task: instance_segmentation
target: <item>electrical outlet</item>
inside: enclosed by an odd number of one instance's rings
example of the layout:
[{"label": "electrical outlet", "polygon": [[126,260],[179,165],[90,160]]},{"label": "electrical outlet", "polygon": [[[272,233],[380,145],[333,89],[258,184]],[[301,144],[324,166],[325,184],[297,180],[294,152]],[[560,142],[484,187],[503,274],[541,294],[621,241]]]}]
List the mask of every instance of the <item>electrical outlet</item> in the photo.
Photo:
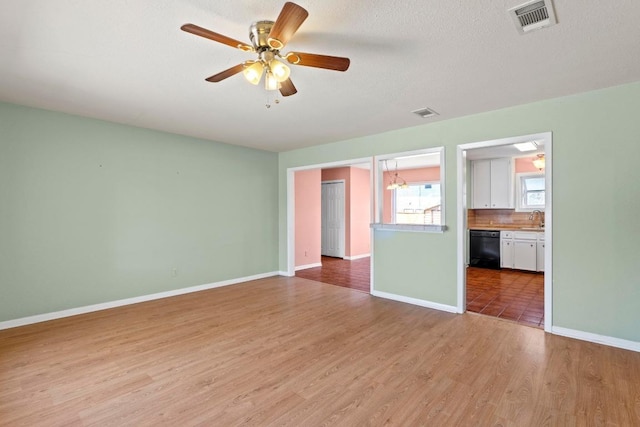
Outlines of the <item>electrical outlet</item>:
[{"label": "electrical outlet", "polygon": [[308,252],[306,249],[304,252],[304,256],[307,257],[308,256]]},{"label": "electrical outlet", "polygon": [[172,276],[175,277],[177,276],[177,268],[174,267],[172,270]]}]

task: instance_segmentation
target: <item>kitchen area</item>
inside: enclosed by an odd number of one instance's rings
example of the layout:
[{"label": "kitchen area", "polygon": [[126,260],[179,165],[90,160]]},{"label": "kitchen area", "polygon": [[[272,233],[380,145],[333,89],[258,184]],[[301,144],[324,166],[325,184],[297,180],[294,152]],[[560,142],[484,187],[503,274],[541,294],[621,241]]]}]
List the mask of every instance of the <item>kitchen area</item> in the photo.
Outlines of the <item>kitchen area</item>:
[{"label": "kitchen area", "polygon": [[468,153],[468,207],[467,211],[468,243],[466,289],[466,303],[467,311],[500,318],[539,328],[544,328],[545,213],[545,192],[544,147],[537,141],[501,147],[485,152]]}]

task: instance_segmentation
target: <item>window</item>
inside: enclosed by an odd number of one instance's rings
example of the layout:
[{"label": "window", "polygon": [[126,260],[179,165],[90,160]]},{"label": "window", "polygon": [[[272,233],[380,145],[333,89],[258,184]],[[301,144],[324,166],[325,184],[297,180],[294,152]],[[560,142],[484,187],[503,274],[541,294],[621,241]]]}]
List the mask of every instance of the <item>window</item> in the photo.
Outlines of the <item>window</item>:
[{"label": "window", "polygon": [[441,232],[445,231],[444,196],[444,147],[437,147],[407,152],[390,154],[376,157],[376,218],[374,228],[378,229],[410,231]]},{"label": "window", "polygon": [[522,173],[520,174],[516,174],[517,192],[517,210],[522,211],[543,210],[545,206],[545,177],[543,173]]},{"label": "window", "polygon": [[399,188],[394,190],[394,215],[393,222],[397,224],[430,224],[441,225],[441,203],[440,186],[439,182],[426,182],[424,183],[408,183],[407,188]]}]

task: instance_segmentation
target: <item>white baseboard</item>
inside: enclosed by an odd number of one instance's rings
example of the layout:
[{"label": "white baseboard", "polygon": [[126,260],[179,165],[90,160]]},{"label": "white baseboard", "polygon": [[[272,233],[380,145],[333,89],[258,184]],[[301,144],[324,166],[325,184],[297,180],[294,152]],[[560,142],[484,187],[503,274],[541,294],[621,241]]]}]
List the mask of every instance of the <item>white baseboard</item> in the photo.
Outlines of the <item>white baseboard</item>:
[{"label": "white baseboard", "polygon": [[320,263],[316,263],[298,266],[295,267],[294,270],[297,271],[311,268],[320,267],[323,265],[319,262]]},{"label": "white baseboard", "polygon": [[118,300],[81,307],[73,308],[60,311],[47,313],[11,320],[0,322],[0,330],[12,328],[47,321],[103,310],[128,305],[180,295],[236,284],[269,277],[277,276],[279,272],[270,272],[250,276],[201,285],[152,294]]},{"label": "white baseboard", "polygon": [[370,254],[360,254],[362,255],[358,255],[351,257],[345,256],[344,259],[347,260],[356,260],[364,258],[370,257]]},{"label": "white baseboard", "polygon": [[277,273],[279,276],[290,277],[294,277],[295,275],[296,274],[291,274],[287,271],[280,271]]},{"label": "white baseboard", "polygon": [[552,326],[551,331],[554,334],[577,339],[610,346],[638,352],[640,352],[640,342],[633,341],[607,336],[576,330],[556,326]]},{"label": "white baseboard", "polygon": [[385,292],[372,290],[371,295],[378,297],[424,307],[447,312],[454,313],[458,313],[457,307],[433,302],[428,301],[400,295],[393,294]]}]

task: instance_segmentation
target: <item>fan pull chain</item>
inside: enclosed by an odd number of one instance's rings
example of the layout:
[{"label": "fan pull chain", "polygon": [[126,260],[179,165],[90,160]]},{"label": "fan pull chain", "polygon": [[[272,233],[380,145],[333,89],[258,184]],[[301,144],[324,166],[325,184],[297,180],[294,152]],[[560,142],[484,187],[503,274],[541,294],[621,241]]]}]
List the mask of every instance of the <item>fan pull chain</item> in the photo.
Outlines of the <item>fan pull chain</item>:
[{"label": "fan pull chain", "polygon": [[[272,91],[266,91],[266,102],[265,106],[267,109],[271,108],[270,96],[270,92]],[[275,91],[275,97],[273,103],[275,104],[279,104],[280,102],[279,96],[279,92],[277,91]]]}]

